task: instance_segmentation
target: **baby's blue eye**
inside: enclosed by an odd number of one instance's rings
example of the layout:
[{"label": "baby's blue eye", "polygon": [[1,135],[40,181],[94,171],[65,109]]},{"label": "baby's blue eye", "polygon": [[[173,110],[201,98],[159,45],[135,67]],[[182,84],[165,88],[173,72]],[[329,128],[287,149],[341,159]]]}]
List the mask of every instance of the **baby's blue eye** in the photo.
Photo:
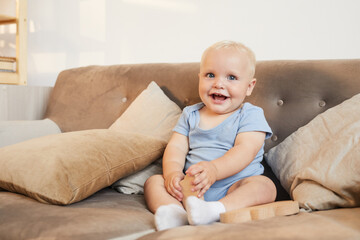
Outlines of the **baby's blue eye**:
[{"label": "baby's blue eye", "polygon": [[216,76],[212,73],[208,73],[207,75],[206,73],[206,77],[210,78],[214,78]]},{"label": "baby's blue eye", "polygon": [[227,77],[229,78],[227,79],[232,80],[236,80],[237,78],[233,75],[231,75]]}]

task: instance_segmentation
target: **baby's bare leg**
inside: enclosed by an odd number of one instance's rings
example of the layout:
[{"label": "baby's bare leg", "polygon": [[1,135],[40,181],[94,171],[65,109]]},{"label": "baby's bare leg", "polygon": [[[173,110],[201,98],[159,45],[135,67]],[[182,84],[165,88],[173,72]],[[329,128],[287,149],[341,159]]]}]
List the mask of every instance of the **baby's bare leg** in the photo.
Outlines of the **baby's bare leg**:
[{"label": "baby's bare leg", "polygon": [[248,207],[257,205],[269,203],[274,201],[276,197],[276,188],[273,182],[268,178],[264,176],[259,175],[246,178],[239,181],[232,185],[229,189],[226,196],[219,201],[225,205],[226,211],[230,211],[236,209]]},{"label": "baby's bare leg", "polygon": [[150,211],[155,213],[155,224],[158,231],[167,229],[188,224],[187,214],[181,203],[170,195],[165,188],[163,176],[159,175],[154,175],[147,180],[144,186],[144,193],[146,202]]},{"label": "baby's bare leg", "polygon": [[144,188],[144,194],[145,200],[149,209],[152,213],[155,213],[158,208],[163,205],[175,204],[181,206],[182,208],[182,204],[176,199],[169,194],[166,189],[164,183],[164,178],[160,175],[154,175],[148,179],[145,183]]}]

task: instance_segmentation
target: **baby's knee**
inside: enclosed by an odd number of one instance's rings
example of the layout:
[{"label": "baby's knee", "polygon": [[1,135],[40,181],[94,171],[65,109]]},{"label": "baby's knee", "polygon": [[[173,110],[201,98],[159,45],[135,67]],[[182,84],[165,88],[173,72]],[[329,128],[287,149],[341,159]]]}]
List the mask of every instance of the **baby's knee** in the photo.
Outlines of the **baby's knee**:
[{"label": "baby's knee", "polygon": [[150,176],[145,182],[144,185],[144,189],[149,188],[151,186],[158,185],[164,182],[162,175],[152,175],[154,176]]},{"label": "baby's knee", "polygon": [[274,201],[276,197],[277,192],[276,187],[273,181],[269,178],[265,176],[259,175],[261,176],[258,176],[257,175],[259,183],[263,186],[262,190],[268,197],[269,201]]},{"label": "baby's knee", "polygon": [[276,196],[276,187],[272,180],[269,178],[265,176],[261,175],[256,175],[258,176],[253,176],[242,180],[241,185],[249,184],[253,186],[253,189],[256,189],[256,193],[257,191],[261,197],[267,199],[264,201],[268,201],[271,202],[275,200]]}]

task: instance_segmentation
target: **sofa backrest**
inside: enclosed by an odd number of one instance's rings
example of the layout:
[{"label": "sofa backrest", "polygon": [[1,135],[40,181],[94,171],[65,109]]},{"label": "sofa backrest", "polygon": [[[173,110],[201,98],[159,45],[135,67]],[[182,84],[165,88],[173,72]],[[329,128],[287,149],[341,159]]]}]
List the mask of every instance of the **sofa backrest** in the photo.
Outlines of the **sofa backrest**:
[{"label": "sofa backrest", "polygon": [[104,66],[91,66],[65,70],[60,73],[53,89],[45,116],[51,119],[57,123],[63,132],[99,128],[108,128],[126,109],[130,104],[148,85],[151,81],[155,81],[163,90],[169,98],[176,102],[179,106],[183,107],[187,104],[195,103],[199,101],[197,94],[197,74],[199,70],[198,64],[194,63],[187,63],[183,64],[142,64],[126,65]]},{"label": "sofa backrest", "polygon": [[[104,66],[93,66],[64,70],[59,75],[51,95],[45,116],[56,122],[63,132],[100,128],[108,128],[126,109],[141,91],[145,89],[150,82],[154,81],[163,89],[167,96],[181,107],[199,102],[198,91],[198,81],[199,63],[186,63],[172,64],[159,63],[155,64],[139,64]],[[265,151],[274,146],[300,127],[306,124],[317,115],[360,92],[360,59],[353,59],[349,60],[295,60],[261,61],[257,63],[256,74],[257,82],[254,93],[246,100],[263,108],[268,121],[274,133],[273,137],[266,141]]]}]

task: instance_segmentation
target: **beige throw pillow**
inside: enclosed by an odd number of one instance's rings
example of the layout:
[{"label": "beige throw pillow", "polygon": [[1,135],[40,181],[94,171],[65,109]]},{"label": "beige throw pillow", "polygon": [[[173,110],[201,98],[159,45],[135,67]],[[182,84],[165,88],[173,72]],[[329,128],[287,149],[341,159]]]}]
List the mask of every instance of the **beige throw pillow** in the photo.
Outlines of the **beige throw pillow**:
[{"label": "beige throw pillow", "polygon": [[[169,99],[155,82],[151,82],[145,90],[137,97],[120,117],[110,126],[109,130],[120,131],[125,131],[136,132],[158,138],[167,142],[171,136],[172,130],[176,124],[182,112],[179,106]],[[161,174],[162,172],[161,164],[157,163],[153,163],[145,169],[125,178],[120,179],[113,184],[112,187],[121,193],[130,194],[143,194],[143,186],[147,178],[155,174]]]},{"label": "beige throw pillow", "polygon": [[267,161],[285,189],[289,192],[293,199],[299,202],[302,208],[309,210],[319,210],[330,209],[338,207],[356,207],[360,206],[360,94],[353,97],[317,116],[309,123],[296,131],[277,146],[271,149],[267,156]]},{"label": "beige throw pillow", "polygon": [[138,133],[134,133],[101,129],[56,134],[42,137],[0,148],[0,187],[9,191],[20,193],[33,198],[41,202],[64,205],[79,201],[89,196],[99,190],[112,184],[118,179],[129,175],[145,167],[155,160],[162,156],[166,142],[160,139]]},{"label": "beige throw pillow", "polygon": [[179,106],[168,98],[161,89],[155,82],[151,82],[145,90],[137,97],[120,117],[110,126],[109,130],[120,131],[138,132],[142,134],[152,136],[163,140],[168,141],[171,136],[173,127],[174,127],[181,113],[181,110]]}]

